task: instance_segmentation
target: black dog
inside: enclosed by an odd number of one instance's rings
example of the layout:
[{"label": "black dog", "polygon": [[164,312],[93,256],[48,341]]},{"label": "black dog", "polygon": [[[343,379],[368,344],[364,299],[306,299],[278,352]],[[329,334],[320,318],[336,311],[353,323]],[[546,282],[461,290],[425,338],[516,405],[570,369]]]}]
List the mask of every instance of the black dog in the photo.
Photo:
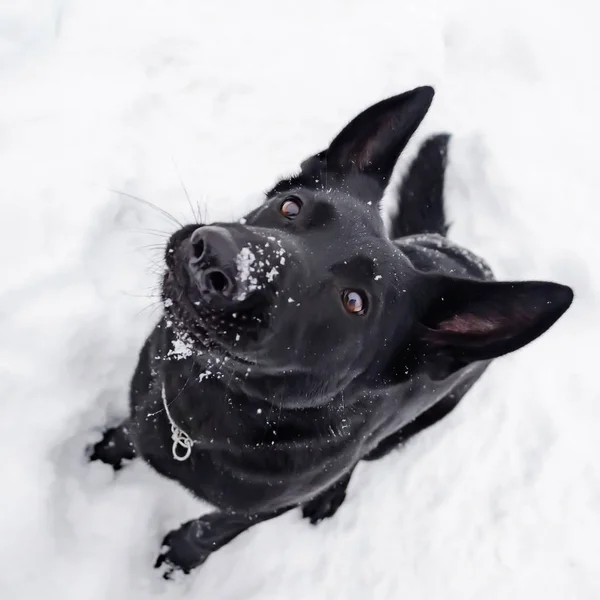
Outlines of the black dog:
[{"label": "black dog", "polygon": [[265,202],[238,223],[184,226],[169,239],[162,293],[165,314],[144,345],[131,386],[131,416],[96,445],[91,456],[119,468],[123,460],[138,456],[218,509],[167,534],[158,563],[189,572],[213,552],[255,524],[300,506],[313,524],[334,514],[341,504],[353,470],[360,460],[375,460],[452,410],[493,359],[518,349],[544,333],[568,309],[573,297],[571,288],[548,282],[496,282],[484,261],[447,241],[442,197],[448,137],[440,134],[425,141],[401,185],[399,207],[389,239],[378,206],[398,157],[430,107],[434,90],[426,86],[377,103],[350,122],[326,149],[302,163],[300,175],[281,181],[266,195]]}]

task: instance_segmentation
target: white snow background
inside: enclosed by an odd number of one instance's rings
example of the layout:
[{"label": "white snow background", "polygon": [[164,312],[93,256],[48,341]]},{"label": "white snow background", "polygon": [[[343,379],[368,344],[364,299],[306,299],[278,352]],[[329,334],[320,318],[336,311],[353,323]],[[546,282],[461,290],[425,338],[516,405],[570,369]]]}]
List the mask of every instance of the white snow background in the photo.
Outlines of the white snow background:
[{"label": "white snow background", "polygon": [[[134,600],[192,598],[207,600],[600,599],[600,393],[598,352],[600,283],[598,159],[600,89],[597,2],[576,0],[413,0],[335,1],[0,0],[0,597],[4,600]],[[83,449],[126,410],[128,384],[140,346],[159,314],[153,298],[161,256],[159,245],[175,225],[156,211],[113,190],[145,198],[188,222],[192,218],[183,187],[209,220],[239,217],[258,200],[260,192],[325,145],[351,117],[372,103],[422,84],[435,85],[437,97],[406,158],[426,134],[445,129],[454,134],[446,196],[453,238],[486,257],[500,278],[546,278],[574,286],[577,298],[569,313],[536,343],[494,364],[451,416],[384,460],[359,467],[338,515],[314,528],[295,511],[245,532],[186,579],[165,583],[152,568],[163,534],[208,508],[138,462],[115,477],[106,465],[86,463]]]}]

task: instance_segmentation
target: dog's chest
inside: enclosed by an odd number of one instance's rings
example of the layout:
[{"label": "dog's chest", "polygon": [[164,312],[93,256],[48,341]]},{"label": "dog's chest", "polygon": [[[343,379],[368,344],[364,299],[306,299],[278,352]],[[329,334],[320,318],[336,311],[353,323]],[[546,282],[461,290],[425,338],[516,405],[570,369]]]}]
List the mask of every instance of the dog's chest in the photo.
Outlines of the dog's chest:
[{"label": "dog's chest", "polygon": [[[234,401],[210,396],[206,392],[195,397],[190,390],[171,407],[171,414],[178,426],[192,437],[194,442],[190,457],[184,461],[175,460],[172,453],[171,424],[158,398],[149,398],[145,408],[138,410],[137,448],[140,453],[150,465],[162,474],[178,482],[196,495],[222,509],[253,513],[274,510],[309,499],[332,483],[355,464],[360,454],[359,435],[361,421],[338,415],[314,414],[307,416],[291,416],[274,407],[268,409],[241,407]],[[142,413],[151,414],[151,418],[142,418]]]}]

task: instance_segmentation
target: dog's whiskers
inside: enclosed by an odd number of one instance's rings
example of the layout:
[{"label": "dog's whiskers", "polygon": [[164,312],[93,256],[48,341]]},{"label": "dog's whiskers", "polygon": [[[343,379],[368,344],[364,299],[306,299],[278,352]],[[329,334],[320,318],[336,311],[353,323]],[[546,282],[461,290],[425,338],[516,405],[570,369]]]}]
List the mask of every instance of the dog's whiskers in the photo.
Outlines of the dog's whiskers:
[{"label": "dog's whiskers", "polygon": [[180,174],[179,170],[175,161],[173,155],[171,158],[174,169],[177,176],[182,189],[185,195],[186,199],[191,211],[193,220],[195,224],[199,224],[199,215],[194,211],[194,207],[192,203],[187,189]]},{"label": "dog's whiskers", "polygon": [[158,236],[163,237],[168,239],[172,234],[171,232],[153,228],[130,228],[127,230],[136,233],[146,234]]},{"label": "dog's whiskers", "polygon": [[160,295],[157,291],[153,290],[152,289],[151,293],[143,294],[138,294],[125,291],[121,291],[120,293],[129,297],[137,298],[158,299],[160,302]]},{"label": "dog's whiskers", "polygon": [[165,244],[159,243],[155,243],[151,244],[146,244],[138,247],[137,249],[140,250],[151,250],[164,251],[165,247]]},{"label": "dog's whiskers", "polygon": [[149,316],[154,316],[157,311],[161,308],[162,308],[162,304],[161,300],[157,300],[140,309],[136,314],[136,317],[139,316],[145,312],[145,311],[149,311]]},{"label": "dog's whiskers", "polygon": [[164,209],[156,205],[149,201],[129,193],[114,189],[109,190],[112,192],[131,199],[141,203],[155,210],[159,213],[173,222],[179,227],[183,227],[183,224],[170,213]]}]

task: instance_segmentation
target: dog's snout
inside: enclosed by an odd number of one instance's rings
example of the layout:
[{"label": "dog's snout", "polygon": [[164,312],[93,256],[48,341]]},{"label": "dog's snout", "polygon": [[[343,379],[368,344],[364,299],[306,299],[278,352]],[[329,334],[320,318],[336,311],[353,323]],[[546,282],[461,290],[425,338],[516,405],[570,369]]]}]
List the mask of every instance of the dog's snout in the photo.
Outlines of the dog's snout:
[{"label": "dog's snout", "polygon": [[237,245],[231,234],[225,227],[215,226],[204,226],[195,230],[190,237],[191,252],[190,261],[190,269],[201,292],[212,297],[232,298],[236,292],[236,277],[237,271],[236,260],[239,250]]}]

